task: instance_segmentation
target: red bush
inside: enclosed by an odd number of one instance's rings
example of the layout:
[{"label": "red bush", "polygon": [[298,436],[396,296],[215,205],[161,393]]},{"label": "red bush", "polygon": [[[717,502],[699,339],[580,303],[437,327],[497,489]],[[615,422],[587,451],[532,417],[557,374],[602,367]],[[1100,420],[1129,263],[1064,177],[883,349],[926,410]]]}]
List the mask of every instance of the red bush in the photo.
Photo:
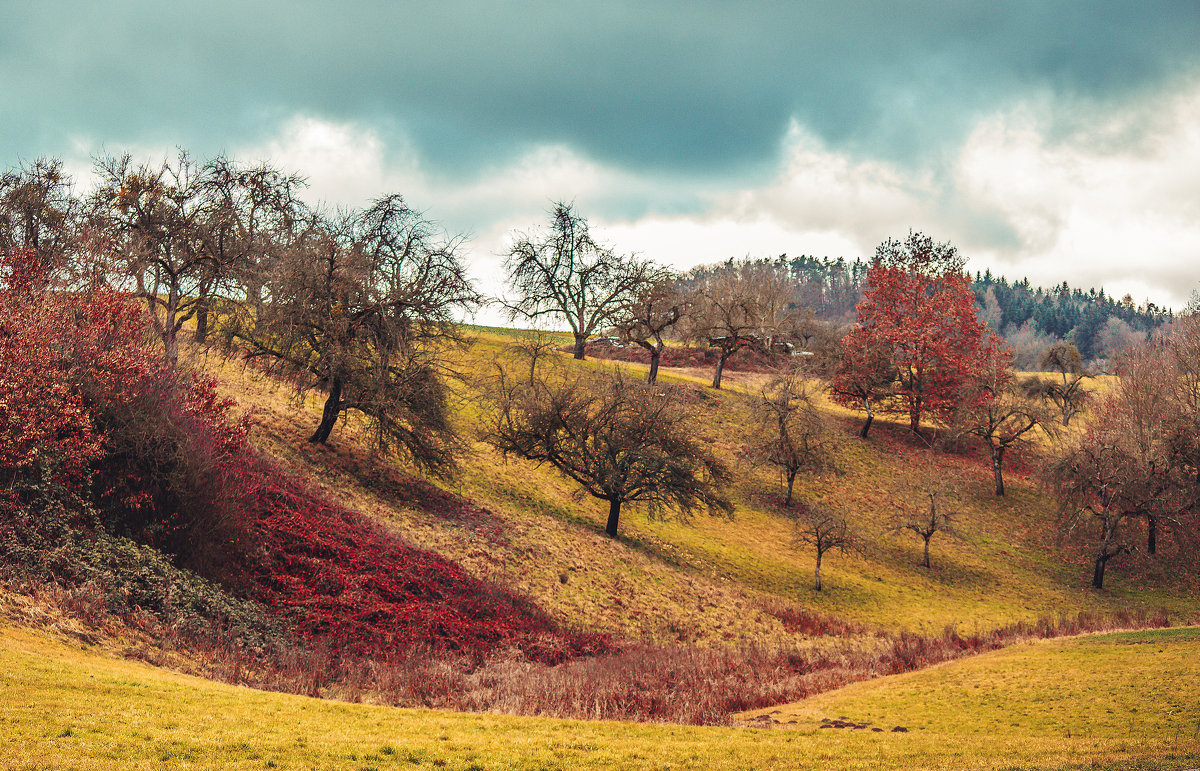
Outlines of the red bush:
[{"label": "red bush", "polygon": [[386,657],[417,644],[430,644],[448,649],[481,652],[509,645],[519,647],[531,659],[554,662],[573,656],[606,650],[606,640],[597,636],[564,634],[530,602],[468,575],[460,566],[433,553],[410,546],[378,524],[328,501],[283,471],[259,459],[250,472],[260,550],[252,579],[251,596],[290,616],[297,631],[310,638],[327,639],[352,652]]},{"label": "red bush", "polygon": [[36,288],[41,281],[40,267],[33,251],[0,254],[0,382],[0,496],[13,500],[17,495],[17,482],[40,482],[46,474],[50,481],[78,490],[86,479],[88,466],[100,453],[100,445],[81,395],[70,387],[61,349],[71,332],[68,320],[54,299]]}]

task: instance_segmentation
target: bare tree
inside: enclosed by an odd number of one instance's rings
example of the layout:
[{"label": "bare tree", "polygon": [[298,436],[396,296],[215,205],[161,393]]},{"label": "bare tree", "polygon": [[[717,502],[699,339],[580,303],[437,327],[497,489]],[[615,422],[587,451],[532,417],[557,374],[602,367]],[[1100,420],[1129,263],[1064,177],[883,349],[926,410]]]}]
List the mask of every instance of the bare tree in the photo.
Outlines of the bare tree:
[{"label": "bare tree", "polygon": [[[1134,550],[1132,523],[1144,520],[1146,527],[1146,552],[1157,554],[1160,527],[1187,538],[1188,522],[1194,527],[1200,495],[1197,456],[1196,367],[1194,355],[1200,348],[1195,319],[1183,318],[1173,335],[1133,346],[1120,357],[1115,386],[1107,396],[1097,399],[1093,416],[1079,440],[1055,463],[1049,478],[1064,505],[1064,529],[1071,534],[1081,522],[1094,521],[1101,530],[1095,540],[1094,587],[1103,587],[1105,566],[1114,557]],[[1184,549],[1194,550],[1194,540],[1185,540]]]},{"label": "bare tree", "polygon": [[798,301],[799,295],[799,285],[784,262],[763,260],[741,262],[740,268],[745,280],[754,288],[756,297],[755,315],[758,326],[756,337],[760,342],[763,350],[769,353],[778,351],[782,338],[787,337],[799,326],[802,314]]},{"label": "bare tree", "polygon": [[1005,495],[1003,475],[1003,459],[1009,449],[1028,442],[1037,428],[1052,432],[1054,423],[1041,404],[1017,386],[1008,365],[1009,353],[996,351],[992,354],[961,395],[959,404],[950,422],[962,432],[979,437],[988,447],[991,455],[996,496]]},{"label": "bare tree", "polygon": [[653,272],[652,265],[631,256],[622,256],[592,239],[586,219],[576,214],[571,204],[556,202],[551,210],[549,228],[540,231],[515,234],[505,264],[508,274],[508,285],[517,298],[505,304],[512,318],[523,316],[531,320],[546,316],[563,319],[569,326],[574,338],[574,357],[582,360],[585,356],[587,339],[598,330],[611,325],[620,311],[649,280]]},{"label": "bare tree", "polygon": [[[946,490],[940,485],[934,483],[901,493],[893,500],[893,510],[888,526],[889,531],[898,533],[906,531],[914,532],[922,538],[924,549],[922,566],[927,569],[931,568],[930,555],[930,541],[937,533],[956,534],[954,526],[957,514],[948,503]],[[924,506],[927,499],[928,507]]]},{"label": "bare tree", "polygon": [[238,341],[245,357],[263,360],[302,389],[318,388],[327,393],[321,420],[309,441],[326,444],[339,417],[352,410],[367,416],[375,445],[382,450],[399,450],[430,473],[451,471],[460,444],[449,421],[444,347],[463,340],[455,314],[473,308],[479,300],[457,256],[460,239],[440,236],[429,221],[407,206],[398,194],[376,200],[368,209],[330,219],[315,213],[283,249],[271,272],[264,276],[264,299],[256,313],[244,312],[228,320],[225,338]]},{"label": "bare tree", "polygon": [[835,549],[843,552],[857,549],[857,544],[844,517],[836,513],[823,503],[805,506],[795,519],[794,539],[796,543],[810,546],[815,549],[816,555],[814,573],[816,591],[822,591],[823,587],[821,572],[824,555],[829,551]]},{"label": "bare tree", "polygon": [[1179,434],[1181,406],[1178,398],[1186,377],[1174,365],[1178,359],[1168,349],[1166,340],[1149,342],[1127,350],[1120,360],[1113,400],[1106,405],[1106,415],[1096,417],[1124,427],[1124,446],[1131,462],[1147,476],[1136,488],[1142,500],[1141,512],[1147,523],[1147,552],[1153,555],[1157,552],[1158,527],[1165,520],[1171,523],[1190,499],[1182,457],[1174,451],[1179,445],[1171,440]]},{"label": "bare tree", "polygon": [[610,504],[605,533],[616,538],[622,504],[630,502],[646,503],[652,517],[671,511],[685,520],[700,507],[731,517],[734,509],[723,489],[730,481],[728,470],[699,436],[687,411],[672,391],[661,391],[626,379],[620,374],[589,379],[577,374],[537,375],[532,382],[511,379],[501,366],[495,389],[494,413],[484,437],[503,453],[549,464],[579,485],[580,491]]},{"label": "bare tree", "polygon": [[794,369],[773,379],[751,403],[756,425],[749,453],[751,458],[778,467],[783,475],[786,494],[784,506],[792,505],[795,478],[802,469],[816,471],[834,468],[836,454],[834,446],[835,436],[814,403],[814,385],[801,369]]},{"label": "bare tree", "polygon": [[528,363],[528,375],[527,382],[532,386],[535,382],[539,367],[547,357],[551,356],[557,344],[554,338],[539,330],[530,330],[513,343],[506,347],[507,351],[515,354]]},{"label": "bare tree", "polygon": [[688,317],[687,334],[689,339],[704,342],[720,351],[712,383],[712,388],[721,389],[723,371],[728,358],[743,347],[763,347],[761,336],[764,329],[763,297],[746,262],[731,261],[721,265],[694,270],[686,280],[684,288],[693,298],[693,311]]},{"label": "bare tree", "polygon": [[1172,456],[1187,488],[1184,494],[1184,513],[1191,515],[1192,525],[1190,535],[1195,538],[1200,536],[1197,520],[1200,516],[1200,315],[1190,314],[1177,319],[1168,342],[1167,355],[1172,365],[1168,371],[1174,375],[1167,380],[1171,386],[1174,411],[1168,434]]},{"label": "bare tree", "polygon": [[1107,563],[1113,558],[1130,552],[1133,547],[1126,537],[1126,523],[1141,516],[1140,508],[1131,492],[1136,483],[1131,478],[1132,464],[1115,437],[1104,435],[1109,432],[1089,431],[1089,435],[1056,463],[1052,473],[1052,480],[1064,506],[1064,530],[1072,534],[1077,526],[1093,521],[1099,528],[1098,538],[1092,539],[1095,550],[1092,586],[1102,590]]},{"label": "bare tree", "polygon": [[134,166],[130,156],[104,159],[95,166],[101,183],[90,199],[97,218],[107,224],[114,258],[122,272],[133,280],[136,293],[145,300],[150,310],[154,328],[163,342],[168,362],[174,367],[178,360],[178,333],[196,314],[209,289],[221,271],[205,247],[204,224],[206,200],[203,194],[202,168],[181,150],[174,162],[164,160],[160,166]]},{"label": "bare tree", "polygon": [[34,250],[42,265],[52,271],[65,269],[75,248],[78,220],[81,215],[81,203],[74,193],[71,178],[64,172],[62,161],[54,158],[38,158],[31,164],[7,171],[0,175],[0,253],[15,250]]},{"label": "bare tree", "polygon": [[1022,384],[1029,395],[1039,397],[1053,404],[1060,413],[1062,426],[1068,426],[1072,418],[1081,412],[1086,405],[1089,394],[1082,381],[1093,376],[1083,366],[1082,359],[1076,347],[1069,343],[1058,343],[1047,349],[1038,362],[1041,367],[1058,373],[1059,379],[1048,379],[1034,375],[1026,379]]},{"label": "bare tree", "polygon": [[663,335],[680,321],[687,309],[687,302],[680,289],[677,279],[664,270],[657,270],[648,275],[647,280],[619,312],[615,326],[616,333],[625,341],[634,343],[645,349],[650,354],[650,367],[647,379],[648,384],[656,383],[661,356],[665,346]]},{"label": "bare tree", "polygon": [[204,249],[210,256],[215,269],[210,280],[201,286],[196,311],[196,339],[203,344],[208,332],[212,298],[231,288],[258,310],[261,301],[262,285],[280,244],[286,243],[298,221],[302,218],[304,208],[296,195],[305,182],[299,175],[285,173],[265,163],[249,166],[239,164],[223,156],[218,156],[203,165],[200,193],[206,198],[205,217],[201,231]]}]

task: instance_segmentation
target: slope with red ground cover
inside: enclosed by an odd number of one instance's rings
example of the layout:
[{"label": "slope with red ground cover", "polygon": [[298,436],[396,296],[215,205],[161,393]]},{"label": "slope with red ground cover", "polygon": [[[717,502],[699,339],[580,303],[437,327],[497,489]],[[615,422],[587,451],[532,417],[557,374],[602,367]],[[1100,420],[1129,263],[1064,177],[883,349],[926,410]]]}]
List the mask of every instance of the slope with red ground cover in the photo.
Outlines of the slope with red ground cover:
[{"label": "slope with red ground cover", "polygon": [[530,601],[467,574],[459,565],[434,553],[415,548],[369,519],[326,500],[299,480],[259,459],[247,474],[256,508],[255,523],[261,548],[251,567],[251,596],[291,617],[295,629],[309,639],[327,640],[357,654],[386,657],[419,643],[480,653],[501,647],[518,647],[528,658],[549,663],[609,650],[608,640],[600,635],[564,633]]},{"label": "slope with red ground cover", "polygon": [[450,560],[412,546],[382,526],[323,497],[295,475],[275,466],[246,442],[248,424],[230,419],[230,403],[217,397],[211,379],[171,369],[160,349],[146,344],[147,319],[139,302],[109,291],[70,293],[56,290],[31,251],[0,255],[0,441],[0,537],[27,518],[24,507],[51,479],[71,494],[62,503],[96,513],[79,528],[104,527],[174,554],[178,561],[283,615],[303,637],[337,651],[385,659],[414,646],[430,646],[482,655],[494,649],[517,647],[527,658],[548,663],[609,650],[606,637],[563,632],[529,600],[472,576]]}]

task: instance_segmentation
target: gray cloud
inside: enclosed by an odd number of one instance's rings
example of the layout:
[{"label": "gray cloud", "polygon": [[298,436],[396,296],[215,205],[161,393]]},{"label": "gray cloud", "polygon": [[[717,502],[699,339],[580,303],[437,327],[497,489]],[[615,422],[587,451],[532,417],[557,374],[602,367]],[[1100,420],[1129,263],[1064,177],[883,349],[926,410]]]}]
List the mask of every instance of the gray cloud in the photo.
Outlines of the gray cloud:
[{"label": "gray cloud", "polygon": [[60,151],[75,137],[113,144],[183,144],[200,153],[218,151],[274,129],[283,117],[299,113],[359,122],[412,138],[422,156],[446,174],[466,174],[539,143],[562,143],[606,164],[687,174],[767,173],[777,159],[780,137],[793,116],[832,147],[896,161],[928,162],[961,139],[977,117],[1035,93],[1070,106],[1068,121],[1193,75],[1199,62],[1200,14],[1193,2],[898,3],[882,0],[837,5],[715,2],[574,4],[562,2],[507,4],[294,2],[174,4],[119,2],[84,4],[46,2],[7,11],[0,33],[0,161]]}]

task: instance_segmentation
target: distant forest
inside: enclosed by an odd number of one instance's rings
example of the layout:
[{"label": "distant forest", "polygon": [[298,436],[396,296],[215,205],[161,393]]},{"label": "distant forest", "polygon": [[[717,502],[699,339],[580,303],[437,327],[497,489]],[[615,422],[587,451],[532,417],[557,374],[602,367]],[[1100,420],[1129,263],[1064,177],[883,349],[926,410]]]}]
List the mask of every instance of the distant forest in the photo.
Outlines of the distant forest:
[{"label": "distant forest", "polygon": [[[1128,346],[1145,340],[1150,333],[1173,319],[1172,311],[1148,302],[1138,306],[1130,295],[1117,299],[1108,295],[1101,289],[1071,288],[1066,281],[1049,289],[1031,286],[1027,278],[1014,282],[986,271],[976,273],[971,281],[981,319],[1014,347],[1014,365],[1022,369],[1034,369],[1041,352],[1054,343],[1065,340],[1074,344],[1085,361],[1101,362]],[[799,302],[822,320],[842,324],[855,321],[855,307],[861,297],[869,261],[805,256],[790,257],[785,254],[777,258],[777,262],[786,266],[799,285]]]}]

